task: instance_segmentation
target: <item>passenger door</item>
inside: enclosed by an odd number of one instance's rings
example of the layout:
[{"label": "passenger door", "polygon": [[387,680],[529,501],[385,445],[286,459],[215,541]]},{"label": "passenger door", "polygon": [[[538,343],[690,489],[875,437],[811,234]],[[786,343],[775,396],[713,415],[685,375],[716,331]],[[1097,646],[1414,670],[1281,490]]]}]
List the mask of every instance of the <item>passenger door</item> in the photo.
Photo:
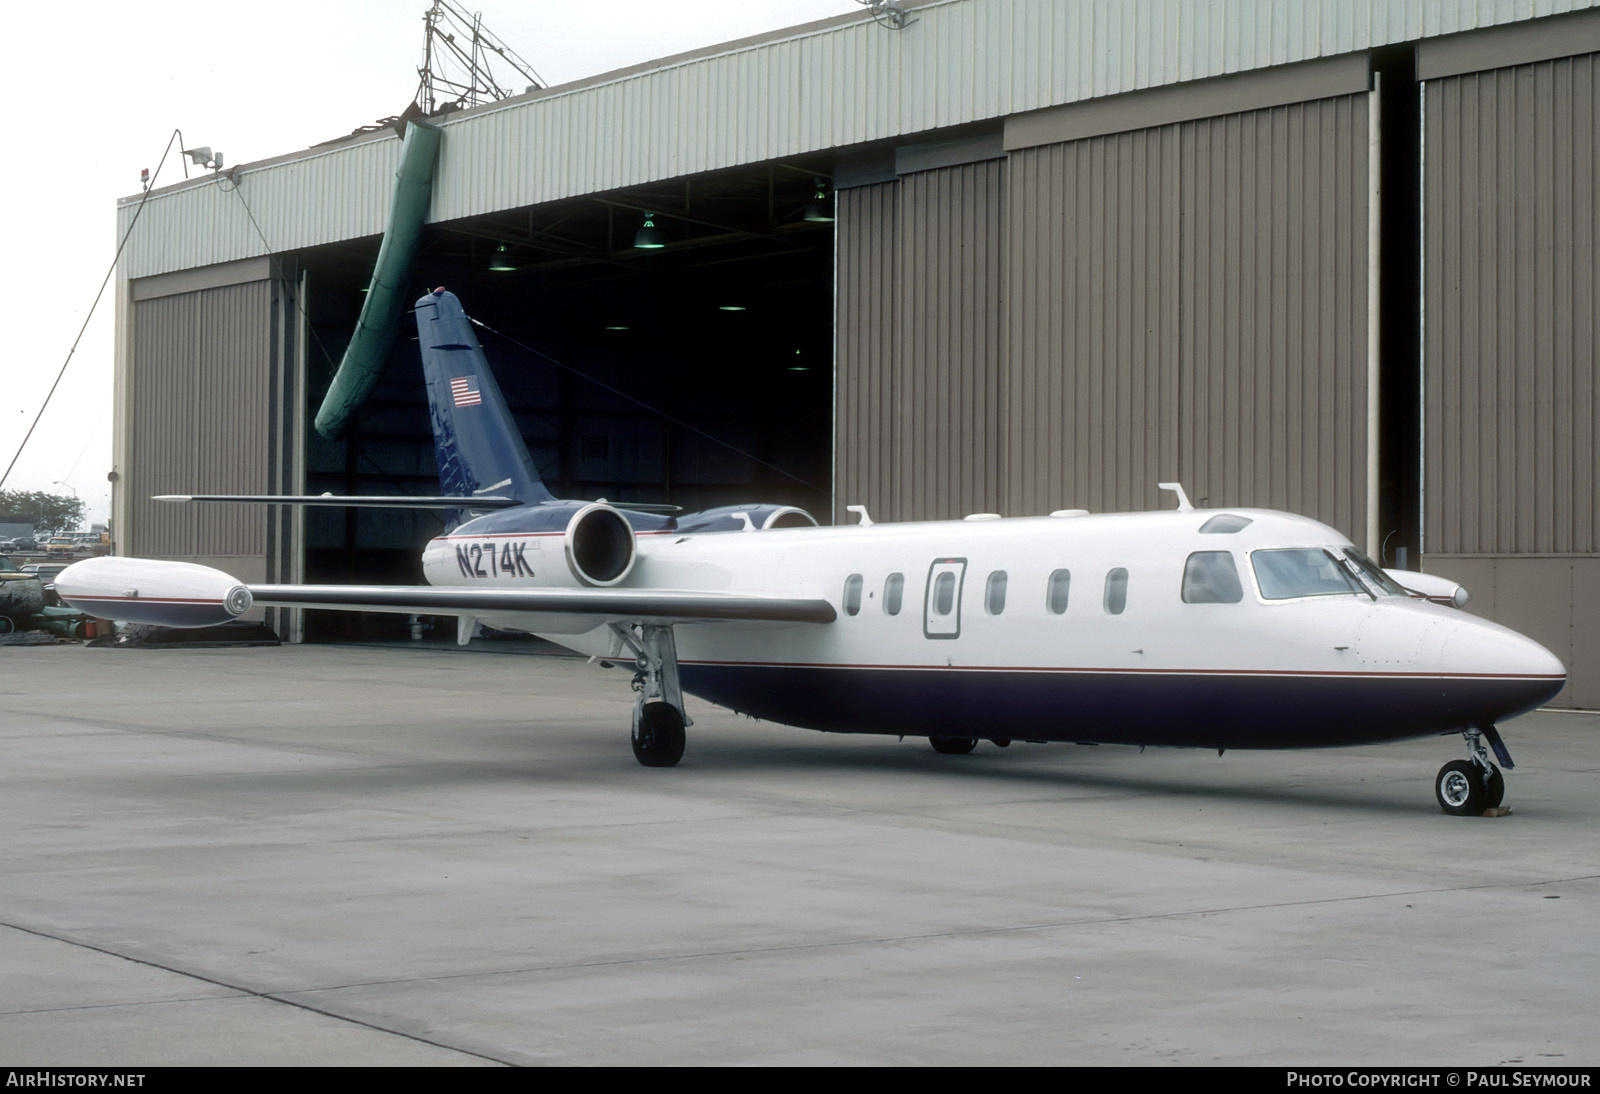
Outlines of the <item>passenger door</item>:
[{"label": "passenger door", "polygon": [[937,559],[930,565],[925,592],[924,617],[924,634],[928,639],[956,639],[960,633],[960,614],[964,576],[967,560],[963,558]]}]

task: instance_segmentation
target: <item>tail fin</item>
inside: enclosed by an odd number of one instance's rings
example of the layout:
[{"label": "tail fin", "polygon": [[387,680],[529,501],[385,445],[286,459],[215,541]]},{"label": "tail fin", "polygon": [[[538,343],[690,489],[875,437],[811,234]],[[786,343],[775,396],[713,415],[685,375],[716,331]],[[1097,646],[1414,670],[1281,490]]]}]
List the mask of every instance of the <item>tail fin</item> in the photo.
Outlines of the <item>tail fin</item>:
[{"label": "tail fin", "polygon": [[440,482],[445,495],[464,497],[488,495],[508,496],[529,505],[554,497],[539,478],[499,388],[456,296],[440,288],[420,299],[414,307],[428,392]]}]

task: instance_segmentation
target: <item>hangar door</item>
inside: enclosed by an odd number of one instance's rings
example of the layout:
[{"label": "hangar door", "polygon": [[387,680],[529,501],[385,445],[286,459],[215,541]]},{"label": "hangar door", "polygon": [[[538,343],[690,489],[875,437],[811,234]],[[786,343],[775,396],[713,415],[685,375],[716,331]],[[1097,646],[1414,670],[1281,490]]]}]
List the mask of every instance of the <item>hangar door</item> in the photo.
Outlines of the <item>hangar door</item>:
[{"label": "hangar door", "polygon": [[117,442],[116,533],[119,554],[153,558],[179,558],[219,567],[246,581],[289,580],[288,525],[276,506],[192,505],[153,502],[150,495],[198,493],[298,493],[288,436],[292,429],[295,310],[282,283],[271,275],[269,262],[262,258],[131,282],[132,307],[119,384],[130,404],[117,420],[131,423]]},{"label": "hangar door", "polygon": [[1198,503],[1283,507],[1320,518],[1360,541],[1366,534],[1369,193],[1369,60],[1358,56],[1070,106],[1009,118],[986,159],[979,136],[964,144],[973,162],[921,170],[931,154],[901,148],[893,169],[852,189],[843,171],[839,177],[836,483],[839,505],[862,501],[878,519],[926,519],[989,510],[1020,516],[1076,506],[1105,512],[1163,506],[1155,482],[1178,477]]},{"label": "hangar door", "polygon": [[1425,85],[1425,564],[1472,589],[1472,610],[1530,635],[1563,658],[1570,681],[1558,705],[1600,707],[1600,620],[1590,608],[1600,592],[1600,256],[1600,14],[1425,44],[1417,58]]},{"label": "hangar door", "polygon": [[[1366,58],[1357,57],[1064,109],[1009,126],[1007,391],[1004,512],[1021,514],[1072,506],[1104,512],[1162,506],[1155,482],[1176,477],[1198,505],[1279,507],[1322,519],[1360,542],[1366,534],[1369,140]],[[1135,128],[1139,121],[1207,110],[1207,116]]]}]

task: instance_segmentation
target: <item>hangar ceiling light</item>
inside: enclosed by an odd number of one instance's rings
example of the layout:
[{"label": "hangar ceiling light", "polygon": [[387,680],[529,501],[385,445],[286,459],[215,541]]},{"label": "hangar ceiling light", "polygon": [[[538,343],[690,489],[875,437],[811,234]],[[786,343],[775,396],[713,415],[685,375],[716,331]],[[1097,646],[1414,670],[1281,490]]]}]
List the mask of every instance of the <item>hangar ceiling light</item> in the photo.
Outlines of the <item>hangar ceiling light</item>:
[{"label": "hangar ceiling light", "polygon": [[493,272],[514,272],[517,267],[508,254],[507,245],[502,242],[498,246],[496,251],[489,264],[488,269]]},{"label": "hangar ceiling light", "polygon": [[633,246],[637,249],[662,249],[665,244],[653,220],[654,213],[647,211],[642,225],[636,234]]},{"label": "hangar ceiling light", "polygon": [[835,219],[831,202],[828,197],[822,177],[816,177],[814,181],[814,194],[812,199],[805,208],[803,219],[808,222],[819,223],[831,223]]}]

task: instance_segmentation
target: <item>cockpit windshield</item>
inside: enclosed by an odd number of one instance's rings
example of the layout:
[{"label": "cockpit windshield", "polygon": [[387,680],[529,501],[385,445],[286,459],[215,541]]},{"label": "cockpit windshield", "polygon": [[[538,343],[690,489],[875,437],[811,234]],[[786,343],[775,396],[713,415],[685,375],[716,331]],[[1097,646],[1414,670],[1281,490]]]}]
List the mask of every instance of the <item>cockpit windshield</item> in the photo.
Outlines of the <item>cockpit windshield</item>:
[{"label": "cockpit windshield", "polygon": [[1361,551],[1352,547],[1344,549],[1344,555],[1358,567],[1363,577],[1377,588],[1380,595],[1408,596],[1407,591],[1390,577],[1386,572]]},{"label": "cockpit windshield", "polygon": [[1273,600],[1332,595],[1405,596],[1405,591],[1364,554],[1354,548],[1334,549],[1310,547],[1258,550],[1250,556],[1262,598]]},{"label": "cockpit windshield", "polygon": [[1265,599],[1276,600],[1329,595],[1362,595],[1368,592],[1352,574],[1345,564],[1329,551],[1322,548],[1290,548],[1255,551],[1251,556],[1252,564],[1261,593]]}]

